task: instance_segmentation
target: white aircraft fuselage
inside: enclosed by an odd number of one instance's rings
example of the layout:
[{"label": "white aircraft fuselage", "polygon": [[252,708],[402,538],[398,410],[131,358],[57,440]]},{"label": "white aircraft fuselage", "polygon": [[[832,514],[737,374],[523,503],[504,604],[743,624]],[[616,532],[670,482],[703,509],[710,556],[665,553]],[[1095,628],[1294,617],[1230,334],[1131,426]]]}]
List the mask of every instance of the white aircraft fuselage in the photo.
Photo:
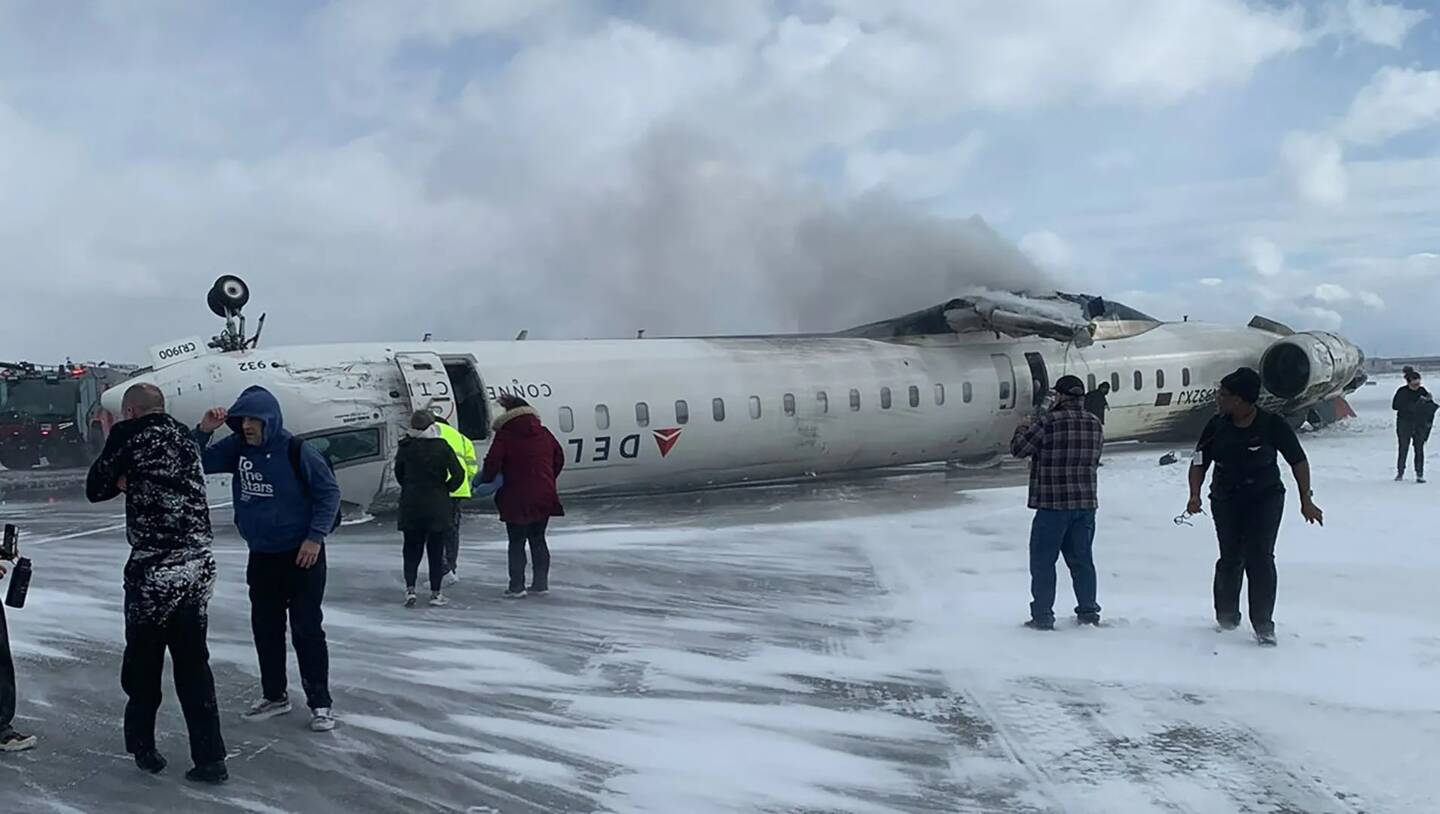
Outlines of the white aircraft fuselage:
[{"label": "white aircraft fuselage", "polygon": [[[1294,334],[1200,323],[1110,322],[1087,347],[1040,338],[1013,339],[961,333],[870,339],[837,336],[545,341],[417,342],[325,345],[201,353],[168,364],[163,361],[134,379],[159,385],[174,416],[193,426],[211,406],[229,406],[246,387],[262,385],[279,398],[287,430],[312,440],[332,459],[348,505],[387,507],[399,493],[391,470],[396,446],[411,411],[430,407],[474,440],[481,459],[489,447],[499,394],[509,392],[528,400],[565,449],[567,464],[559,482],[562,493],[637,493],[786,480],[928,462],[989,463],[1006,454],[1015,427],[1061,374],[1076,374],[1090,386],[1112,382],[1105,428],[1107,441],[1191,438],[1214,412],[1213,398],[1220,378],[1242,365],[1264,370],[1270,408],[1302,419],[1312,406],[1352,390],[1363,358],[1356,347],[1329,333]],[[117,415],[124,385],[106,393],[105,406]]]}]

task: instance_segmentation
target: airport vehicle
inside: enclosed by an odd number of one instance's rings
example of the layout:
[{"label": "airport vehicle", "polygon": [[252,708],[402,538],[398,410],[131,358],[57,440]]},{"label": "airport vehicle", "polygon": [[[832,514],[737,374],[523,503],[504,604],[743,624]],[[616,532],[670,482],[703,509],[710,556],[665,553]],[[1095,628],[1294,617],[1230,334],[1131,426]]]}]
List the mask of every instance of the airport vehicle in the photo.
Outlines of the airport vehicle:
[{"label": "airport vehicle", "polygon": [[0,362],[0,465],[13,470],[31,469],[45,461],[53,467],[87,466],[103,445],[109,417],[101,408],[100,397],[104,390],[128,376],[135,368],[103,365],[66,363],[58,366],[43,366],[26,362],[12,363]]}]

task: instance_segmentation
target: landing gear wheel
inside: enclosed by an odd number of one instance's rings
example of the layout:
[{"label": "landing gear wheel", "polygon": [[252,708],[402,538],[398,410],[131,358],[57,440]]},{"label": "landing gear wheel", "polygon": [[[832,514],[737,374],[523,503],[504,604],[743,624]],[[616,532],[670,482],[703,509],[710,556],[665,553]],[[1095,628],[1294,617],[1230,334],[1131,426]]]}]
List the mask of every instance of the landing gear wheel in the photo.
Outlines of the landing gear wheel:
[{"label": "landing gear wheel", "polygon": [[250,296],[248,285],[239,277],[232,275],[224,275],[218,278],[207,296],[207,304],[215,315],[224,318],[242,310],[249,300]]},{"label": "landing gear wheel", "polygon": [[39,458],[30,450],[0,450],[0,465],[11,470],[24,471],[30,469],[39,463]]}]

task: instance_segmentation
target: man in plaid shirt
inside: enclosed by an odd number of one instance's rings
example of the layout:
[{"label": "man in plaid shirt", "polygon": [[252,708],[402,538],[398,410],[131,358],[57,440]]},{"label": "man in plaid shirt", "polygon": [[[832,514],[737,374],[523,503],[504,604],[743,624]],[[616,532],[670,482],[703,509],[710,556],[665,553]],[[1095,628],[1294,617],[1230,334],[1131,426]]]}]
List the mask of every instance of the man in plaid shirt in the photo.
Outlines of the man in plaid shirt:
[{"label": "man in plaid shirt", "polygon": [[1024,421],[1012,437],[1011,452],[1016,458],[1031,458],[1028,507],[1036,510],[1030,536],[1031,618],[1025,626],[1039,630],[1053,630],[1057,559],[1062,553],[1071,574],[1077,605],[1075,611],[1080,624],[1099,625],[1100,606],[1096,603],[1097,581],[1092,552],[1097,504],[1097,473],[1103,441],[1103,428],[1099,420],[1084,408],[1085,384],[1078,378],[1067,374],[1057,381],[1054,389],[1055,405],[1050,411]]}]

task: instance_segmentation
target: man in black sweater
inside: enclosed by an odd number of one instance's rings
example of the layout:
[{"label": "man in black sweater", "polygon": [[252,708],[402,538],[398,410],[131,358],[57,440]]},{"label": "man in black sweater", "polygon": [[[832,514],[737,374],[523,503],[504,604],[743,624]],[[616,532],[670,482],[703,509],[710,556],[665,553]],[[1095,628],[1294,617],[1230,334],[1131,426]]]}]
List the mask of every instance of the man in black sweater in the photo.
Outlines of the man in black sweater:
[{"label": "man in black sweater", "polygon": [[1404,370],[1405,385],[1398,389],[1392,401],[1392,407],[1397,413],[1398,452],[1396,481],[1403,481],[1410,446],[1414,446],[1414,463],[1417,483],[1424,483],[1424,446],[1432,428],[1437,407],[1430,393],[1422,386],[1420,373],[1407,366]]},{"label": "man in black sweater", "polygon": [[207,644],[207,610],[217,573],[211,547],[213,539],[198,446],[193,442],[189,428],[165,413],[164,395],[153,385],[139,384],[128,389],[122,401],[123,421],[116,425],[87,477],[87,496],[91,502],[106,501],[125,493],[127,537],[133,551],[124,569],[126,647],[123,658],[121,684],[129,698],[124,723],[126,746],[141,769],[154,774],[164,770],[167,761],[156,751],[155,730],[166,649],[171,654],[176,692],[187,724],[194,767],[185,776],[195,782],[219,783],[229,779]]}]

